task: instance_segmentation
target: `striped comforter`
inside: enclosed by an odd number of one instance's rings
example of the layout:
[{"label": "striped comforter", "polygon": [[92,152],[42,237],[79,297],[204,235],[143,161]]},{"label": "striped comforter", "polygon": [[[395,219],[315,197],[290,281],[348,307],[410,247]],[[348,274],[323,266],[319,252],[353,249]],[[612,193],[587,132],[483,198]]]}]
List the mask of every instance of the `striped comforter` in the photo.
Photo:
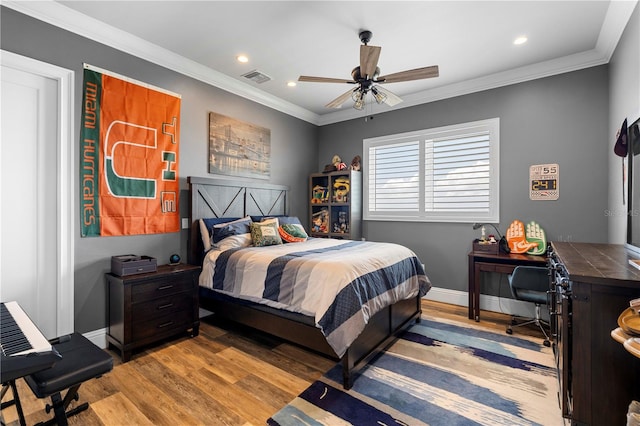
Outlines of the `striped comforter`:
[{"label": "striped comforter", "polygon": [[362,331],[372,316],[383,308],[399,301],[426,294],[431,285],[420,262],[414,253],[407,248],[397,244],[317,238],[311,238],[305,242],[263,247],[251,247],[209,252],[205,259],[199,285],[239,298],[314,317],[316,323],[338,356],[342,357],[350,345]]}]

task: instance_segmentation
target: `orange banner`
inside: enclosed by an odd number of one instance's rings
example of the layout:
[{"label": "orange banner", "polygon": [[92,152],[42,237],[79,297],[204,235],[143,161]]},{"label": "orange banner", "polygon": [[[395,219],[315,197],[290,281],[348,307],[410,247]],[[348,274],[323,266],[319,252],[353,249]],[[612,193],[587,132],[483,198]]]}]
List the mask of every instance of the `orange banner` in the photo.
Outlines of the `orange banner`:
[{"label": "orange banner", "polygon": [[82,236],[112,236],[179,232],[179,183],[178,178],[180,97],[175,95],[93,70],[85,69],[84,75],[81,174]]}]

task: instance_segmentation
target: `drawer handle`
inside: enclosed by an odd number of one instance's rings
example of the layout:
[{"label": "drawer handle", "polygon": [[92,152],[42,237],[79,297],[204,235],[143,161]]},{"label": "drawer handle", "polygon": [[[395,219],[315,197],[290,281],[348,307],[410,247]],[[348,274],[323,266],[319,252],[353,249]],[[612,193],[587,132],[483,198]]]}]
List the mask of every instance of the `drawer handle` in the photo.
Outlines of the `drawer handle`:
[{"label": "drawer handle", "polygon": [[169,289],[173,287],[173,285],[167,285],[163,286],[157,288],[158,291],[163,290]]},{"label": "drawer handle", "polygon": [[167,304],[158,306],[157,308],[158,310],[163,309],[165,309],[173,306],[175,304],[171,303],[169,303]]},{"label": "drawer handle", "polygon": [[158,328],[163,328],[169,326],[173,324],[173,321],[169,321],[169,322],[158,325]]}]

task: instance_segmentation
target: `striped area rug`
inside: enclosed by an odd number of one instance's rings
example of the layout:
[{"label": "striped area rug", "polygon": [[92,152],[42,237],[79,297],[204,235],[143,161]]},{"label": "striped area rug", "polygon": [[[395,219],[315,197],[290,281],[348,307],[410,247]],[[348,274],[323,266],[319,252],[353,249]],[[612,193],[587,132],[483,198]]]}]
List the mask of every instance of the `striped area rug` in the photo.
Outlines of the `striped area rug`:
[{"label": "striped area rug", "polygon": [[536,425],[550,426],[563,424],[557,398],[557,378],[551,349],[543,346],[539,340],[490,332],[451,321],[433,321],[424,318],[409,329],[386,351],[374,359],[358,375],[351,390],[345,392],[341,384],[341,368],[337,365],[266,422],[271,426],[310,425]]}]

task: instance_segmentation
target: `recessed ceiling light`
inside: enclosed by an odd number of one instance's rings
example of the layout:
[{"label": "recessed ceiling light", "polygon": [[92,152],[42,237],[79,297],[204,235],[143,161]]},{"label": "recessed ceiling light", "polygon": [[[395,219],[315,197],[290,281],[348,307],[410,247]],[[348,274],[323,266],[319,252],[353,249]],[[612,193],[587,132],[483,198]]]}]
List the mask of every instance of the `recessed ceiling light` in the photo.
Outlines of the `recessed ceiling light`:
[{"label": "recessed ceiling light", "polygon": [[289,81],[287,84],[288,87],[294,87],[298,84],[294,81]]},{"label": "recessed ceiling light", "polygon": [[237,58],[238,61],[242,63],[246,63],[250,60],[249,59],[246,55],[238,55]]},{"label": "recessed ceiling light", "polygon": [[526,43],[528,39],[526,36],[518,36],[513,42],[513,44],[518,45],[520,45]]}]

